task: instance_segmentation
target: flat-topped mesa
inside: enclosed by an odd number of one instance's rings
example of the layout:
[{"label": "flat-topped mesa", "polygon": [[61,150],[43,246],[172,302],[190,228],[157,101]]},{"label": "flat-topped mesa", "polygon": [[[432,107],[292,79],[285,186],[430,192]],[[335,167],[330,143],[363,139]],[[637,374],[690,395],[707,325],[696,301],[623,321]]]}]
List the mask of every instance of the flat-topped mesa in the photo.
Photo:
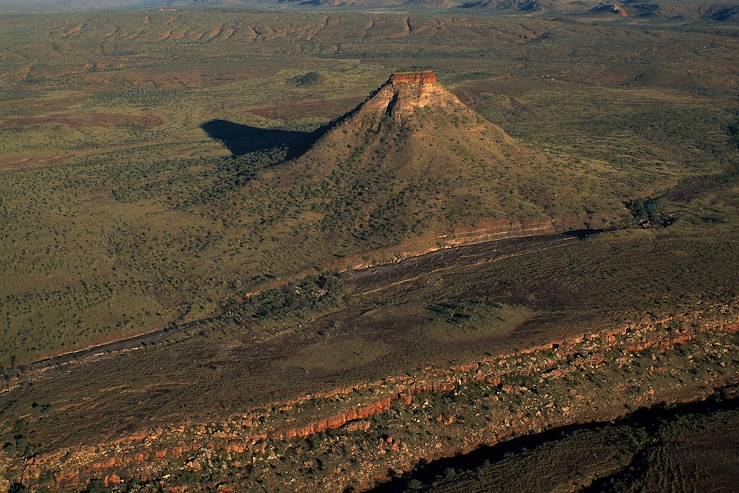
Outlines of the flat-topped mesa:
[{"label": "flat-topped mesa", "polygon": [[419,71],[417,72],[401,72],[393,73],[379,90],[361,106],[359,114],[374,113],[380,113],[390,115],[395,121],[405,121],[414,114],[417,109],[428,107],[450,111],[471,113],[458,98],[444,88],[438,81],[436,74],[432,71]]},{"label": "flat-topped mesa", "polygon": [[425,71],[423,72],[405,72],[395,73],[391,75],[389,82],[394,85],[409,84],[433,84],[437,83],[437,75],[432,71]]}]

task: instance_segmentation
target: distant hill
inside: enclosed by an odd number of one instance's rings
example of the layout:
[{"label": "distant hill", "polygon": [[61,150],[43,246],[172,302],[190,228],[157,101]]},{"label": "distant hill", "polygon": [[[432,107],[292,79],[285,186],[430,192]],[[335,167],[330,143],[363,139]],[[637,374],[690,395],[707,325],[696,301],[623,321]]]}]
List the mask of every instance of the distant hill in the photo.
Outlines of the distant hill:
[{"label": "distant hill", "polygon": [[3,0],[0,4],[0,13],[5,11],[18,12],[76,12],[106,10],[141,9],[159,7],[167,4],[166,0],[50,0]]},{"label": "distant hill", "polygon": [[17,11],[21,12],[30,11],[60,11],[64,12],[69,11],[81,11],[134,8],[145,8],[156,3],[145,0],[35,0],[4,0],[0,5],[0,12],[5,11]]},{"label": "distant hill", "polygon": [[711,0],[670,1],[666,0],[624,0],[615,2],[604,0],[161,0],[169,6],[268,7],[295,7],[299,8],[312,7],[361,9],[457,9],[512,13],[551,13],[585,15],[611,15],[616,17],[665,18],[680,20],[704,20],[725,21],[736,20],[739,9],[739,2],[715,2]]},{"label": "distant hill", "polygon": [[669,1],[663,0],[624,0],[616,2],[599,0],[4,0],[0,5],[0,11],[22,12],[27,11],[65,11],[125,10],[157,8],[235,8],[280,10],[289,9],[316,9],[361,10],[365,9],[384,10],[452,9],[474,11],[529,14],[534,13],[647,18],[661,18],[679,20],[736,21],[739,14],[739,2],[715,2],[708,0]]}]

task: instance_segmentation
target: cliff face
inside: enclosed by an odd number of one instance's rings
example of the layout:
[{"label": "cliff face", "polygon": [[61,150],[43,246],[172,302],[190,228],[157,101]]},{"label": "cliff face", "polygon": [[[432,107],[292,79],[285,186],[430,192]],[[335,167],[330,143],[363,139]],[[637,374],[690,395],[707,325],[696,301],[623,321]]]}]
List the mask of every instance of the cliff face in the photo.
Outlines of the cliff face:
[{"label": "cliff face", "polygon": [[395,85],[406,84],[433,84],[437,83],[437,78],[435,72],[418,72],[396,73],[392,74],[389,80],[390,83]]}]

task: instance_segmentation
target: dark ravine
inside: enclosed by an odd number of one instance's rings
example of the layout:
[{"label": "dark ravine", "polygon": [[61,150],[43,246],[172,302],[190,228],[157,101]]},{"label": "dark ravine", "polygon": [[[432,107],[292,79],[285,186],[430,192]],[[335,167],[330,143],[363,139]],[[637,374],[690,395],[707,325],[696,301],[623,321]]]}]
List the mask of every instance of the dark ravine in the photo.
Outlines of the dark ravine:
[{"label": "dark ravine", "polygon": [[[656,434],[660,426],[685,417],[700,419],[722,411],[739,411],[739,387],[732,386],[717,390],[706,399],[688,403],[656,406],[639,410],[624,417],[613,421],[574,424],[555,428],[542,432],[513,439],[494,446],[483,446],[472,452],[419,464],[413,471],[370,489],[367,493],[394,493],[408,491],[425,491],[441,479],[450,478],[451,474],[466,473],[474,474],[476,470],[515,457],[544,445],[565,440],[575,434],[587,431],[597,433],[613,427],[645,430],[651,438]],[[660,441],[656,440],[650,444],[645,444],[635,453],[632,462],[613,473],[596,478],[583,491],[590,493],[607,491],[615,479],[626,478],[636,469],[645,465],[636,464]]]}]

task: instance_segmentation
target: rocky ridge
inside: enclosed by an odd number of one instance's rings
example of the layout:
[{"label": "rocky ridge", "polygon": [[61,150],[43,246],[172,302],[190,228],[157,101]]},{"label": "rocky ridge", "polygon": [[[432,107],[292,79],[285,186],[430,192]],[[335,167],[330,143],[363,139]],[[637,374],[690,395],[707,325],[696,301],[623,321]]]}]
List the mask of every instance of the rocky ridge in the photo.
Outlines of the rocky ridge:
[{"label": "rocky ridge", "polygon": [[[387,477],[387,470],[407,471],[421,459],[430,460],[474,449],[481,444],[494,444],[520,435],[574,423],[614,419],[641,407],[662,403],[696,400],[711,393],[715,388],[739,383],[735,353],[738,343],[739,319],[731,307],[718,307],[712,315],[698,312],[663,320],[646,319],[616,327],[610,331],[574,337],[447,369],[426,369],[421,372],[276,403],[221,421],[206,423],[185,423],[128,436],[114,442],[61,450],[24,460],[4,456],[5,476],[30,487],[45,484],[59,490],[76,490],[94,481],[137,491],[137,485],[157,483],[177,491],[178,477],[190,478],[186,491],[201,491],[213,486],[208,479],[218,475],[221,486],[237,491],[256,482],[283,488],[291,487],[295,491],[337,491],[346,487],[367,488]],[[230,474],[221,478],[221,468]]]}]

